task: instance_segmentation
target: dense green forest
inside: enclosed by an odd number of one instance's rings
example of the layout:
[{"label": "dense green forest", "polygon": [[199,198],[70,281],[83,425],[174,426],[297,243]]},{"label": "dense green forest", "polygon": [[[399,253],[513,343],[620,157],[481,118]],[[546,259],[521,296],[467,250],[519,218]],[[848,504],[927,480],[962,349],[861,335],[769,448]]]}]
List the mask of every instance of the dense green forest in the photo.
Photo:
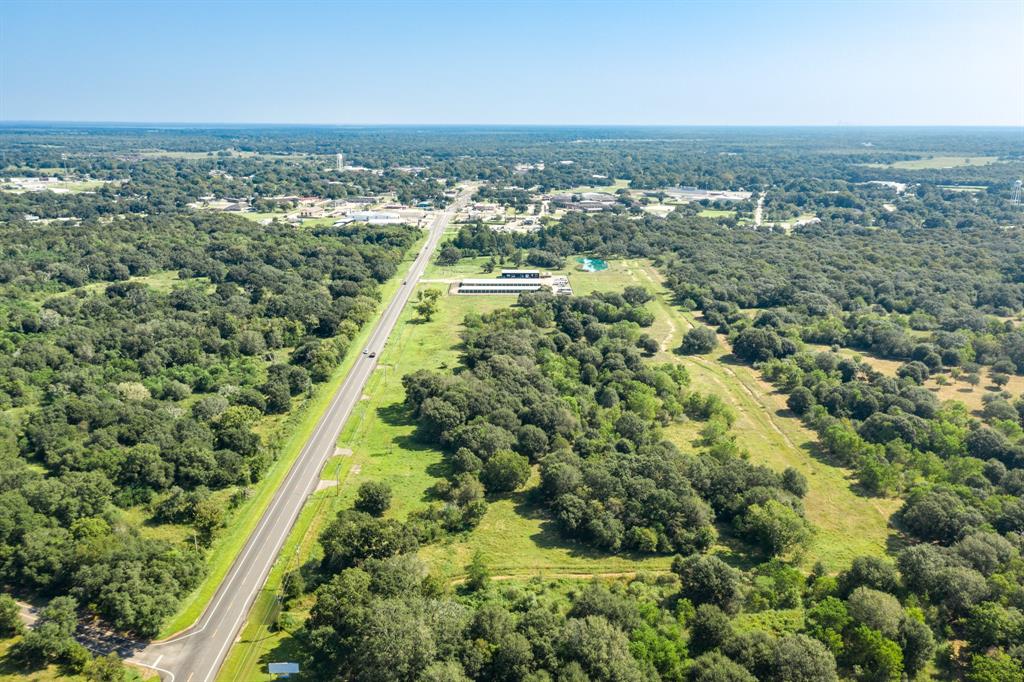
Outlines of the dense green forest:
[{"label": "dense green forest", "polygon": [[[0,548],[0,580],[26,593],[70,596],[120,630],[151,636],[201,576],[203,552],[234,507],[246,498],[276,452],[271,422],[331,375],[360,326],[370,318],[379,298],[378,285],[393,275],[402,256],[416,238],[414,229],[301,231],[261,227],[239,217],[184,215],[84,220],[81,225],[7,225],[0,235],[0,349],[0,410],[0,457],[3,461]],[[165,524],[182,527],[183,542],[168,541],[153,531]]]}]

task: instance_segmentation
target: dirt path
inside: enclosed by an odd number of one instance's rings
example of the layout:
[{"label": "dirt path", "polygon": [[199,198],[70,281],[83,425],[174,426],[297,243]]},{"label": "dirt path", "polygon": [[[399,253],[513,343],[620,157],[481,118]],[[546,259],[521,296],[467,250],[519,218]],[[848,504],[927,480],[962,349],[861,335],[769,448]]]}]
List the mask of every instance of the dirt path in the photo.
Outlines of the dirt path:
[{"label": "dirt path", "polygon": [[766,192],[762,192],[759,196],[757,204],[753,214],[755,228],[760,227],[762,223],[764,200],[765,202]]},{"label": "dirt path", "polygon": [[[768,397],[774,390],[771,386],[755,377],[750,378],[758,384],[759,391],[753,390],[746,380],[731,367],[719,360],[712,361],[698,356],[691,356],[689,360],[705,369],[722,391],[729,393],[731,389],[715,375],[719,369],[733,379],[751,401],[764,411],[766,417],[765,421],[774,432],[783,439],[790,448],[799,448],[790,437],[777,423],[775,411],[783,406],[779,404],[772,404]],[[651,284],[658,288],[655,300],[671,330],[661,341],[661,349],[667,352],[670,339],[679,331],[676,321],[677,316],[691,328],[698,324],[687,315],[676,310],[667,299],[668,292],[665,288],[659,272],[652,265],[631,261],[627,266],[627,271],[635,280],[637,272]],[[724,348],[729,348],[728,339],[719,333],[718,342]],[[759,206],[763,205],[764,195],[762,192],[759,202]]]},{"label": "dirt path", "polygon": [[[530,573],[512,574],[503,574],[490,576],[490,580],[499,581],[506,581],[537,578],[550,579],[584,580],[597,578],[601,579],[634,578],[641,574],[656,575],[666,575],[672,571],[654,569],[643,571],[593,572],[594,573],[576,572],[551,572],[539,571]],[[452,579],[451,584],[455,585],[465,583],[466,577]]]},{"label": "dirt path", "polygon": [[[659,343],[660,349],[666,352],[670,350],[670,340],[676,335],[678,328],[673,319],[673,315],[669,314],[668,311],[665,311],[665,318],[669,326],[669,329]],[[665,305],[658,299],[659,307],[664,309]]]},{"label": "dirt path", "polygon": [[[752,454],[753,460],[779,470],[789,466],[795,467],[808,477],[809,491],[804,500],[807,517],[818,529],[807,555],[820,558],[831,568],[839,570],[857,555],[883,553],[889,532],[887,520],[898,506],[898,500],[861,497],[852,490],[850,472],[816,460],[808,450],[818,437],[794,417],[780,416],[787,408],[783,397],[751,367],[730,364],[725,358],[731,348],[726,337],[718,334],[719,349],[708,356],[689,356],[665,355],[665,359],[682,363],[690,369],[694,388],[720,395],[737,413],[736,434],[742,447]],[[671,297],[654,266],[637,261],[632,264],[632,274],[652,284],[657,297],[653,303],[658,316],[677,329],[703,325],[697,314],[681,310],[670,303]]]},{"label": "dirt path", "polygon": [[[776,422],[772,409],[755,393],[747,385],[734,371],[721,363],[713,362],[697,357],[690,357],[691,361],[708,371],[710,381],[711,379],[724,395],[730,393],[730,387],[716,375],[716,369],[720,369],[734,379],[753,403],[765,413],[765,418],[764,422],[794,450],[799,448]],[[736,405],[740,410],[753,420],[754,416],[744,409],[742,405]]]},{"label": "dirt path", "polygon": [[[632,261],[625,267],[632,278],[642,284],[641,278],[654,287],[654,301],[660,309],[663,317],[669,326],[669,330],[659,342],[660,348],[664,353],[671,350],[671,340],[680,331],[676,323],[677,314],[675,310],[667,300],[670,292],[666,289],[658,271],[654,270],[652,265]],[[685,318],[680,316],[683,321],[689,323]]]},{"label": "dirt path", "polygon": [[38,618],[38,611],[37,607],[22,600],[16,600],[19,610],[19,617],[27,628],[33,628]]},{"label": "dirt path", "polygon": [[739,385],[751,399],[765,411],[768,425],[780,436],[785,440],[788,445],[794,449],[798,447],[786,433],[781,428],[777,423],[774,411],[775,406],[769,405],[764,398],[773,390],[770,386],[766,385],[762,387],[764,392],[759,394],[754,391],[732,368],[721,362],[717,364],[724,372],[734,378]]}]

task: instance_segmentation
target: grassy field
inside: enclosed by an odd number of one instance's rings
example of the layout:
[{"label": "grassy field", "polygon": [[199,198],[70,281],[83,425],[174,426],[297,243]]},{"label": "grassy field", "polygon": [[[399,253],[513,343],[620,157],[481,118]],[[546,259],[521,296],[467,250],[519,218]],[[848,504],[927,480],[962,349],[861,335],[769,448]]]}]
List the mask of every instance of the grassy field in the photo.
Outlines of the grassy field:
[{"label": "grassy field", "polygon": [[336,222],[337,222],[339,218],[333,216],[303,219],[301,222],[301,227],[309,229],[328,227],[332,226]]},{"label": "grassy field", "polygon": [[924,156],[923,158],[911,160],[899,161],[891,163],[875,163],[863,164],[869,167],[909,170],[940,169],[964,166],[981,166],[990,164],[998,161],[998,157],[992,156]]},{"label": "grassy field", "polygon": [[[981,383],[975,387],[965,381],[964,375],[954,380],[950,374],[934,374],[924,382],[923,386],[935,394],[940,401],[957,401],[962,403],[976,416],[980,416],[984,403],[984,396],[1001,391],[996,386],[992,385],[987,372],[981,372]],[[839,355],[855,358],[887,376],[896,377],[899,367],[903,365],[903,361],[881,358],[865,352],[840,347]],[[1013,395],[1024,395],[1024,376],[1014,374],[1009,376],[1009,381],[1003,389]],[[829,350],[829,347],[816,344],[805,344],[809,350],[820,351]],[[944,383],[940,383],[939,377],[943,378]]]},{"label": "grassy field", "polygon": [[[810,490],[805,501],[808,518],[819,528],[806,555],[808,565],[820,558],[830,568],[838,569],[859,554],[883,553],[889,539],[888,518],[899,505],[898,500],[860,497],[853,491],[850,472],[829,465],[817,458],[816,436],[787,411],[785,400],[750,367],[731,360],[724,338],[717,352],[704,357],[682,357],[673,353],[686,330],[698,323],[693,314],[684,312],[669,303],[669,293],[662,287],[660,273],[646,260],[610,261],[608,270],[586,274],[571,268],[568,272],[575,294],[583,295],[593,291],[618,290],[630,285],[644,285],[658,295],[649,305],[656,313],[654,325],[646,331],[661,343],[662,349],[654,361],[680,362],[689,369],[695,390],[719,394],[736,411],[738,418],[734,428],[739,444],[750,452],[752,460],[780,470],[793,465],[808,477]],[[427,549],[426,555],[441,561],[447,572],[462,567],[475,550],[494,551],[496,572],[510,570],[512,566],[539,566],[546,569],[581,572],[569,555],[558,561],[549,550],[543,560],[527,547],[516,548],[523,538],[522,531],[532,530],[538,541],[546,540],[539,532],[540,522],[535,519],[532,527],[513,517],[514,500],[493,505],[480,528],[464,540],[443,547]],[[430,275],[448,279],[479,272],[484,259],[466,260],[451,268],[435,268]],[[685,450],[695,437],[693,425],[672,426],[667,433]],[[608,557],[597,564],[599,571],[614,572],[620,565]]]},{"label": "grassy field", "polygon": [[270,220],[277,219],[283,222],[286,218],[287,213],[284,211],[277,211],[273,212],[241,212],[237,214],[255,222],[260,222],[264,220]]},{"label": "grassy field", "polygon": [[700,217],[712,218],[731,217],[736,217],[736,210],[720,209],[702,209],[696,214]]},{"label": "grassy field", "polygon": [[700,217],[712,218],[731,217],[736,217],[736,210],[716,209],[702,209],[696,214]]},{"label": "grassy field", "polygon": [[[192,283],[201,282],[209,283],[209,278],[193,278],[182,281],[177,270],[164,270],[147,275],[133,276],[128,278],[125,282],[144,284],[162,293],[169,293],[175,286],[188,282]],[[95,282],[58,291],[44,289],[27,295],[26,300],[41,304],[49,298],[56,297],[72,296],[78,293],[95,293],[103,290],[110,286],[111,282]]]},{"label": "grassy field", "polygon": [[78,193],[93,192],[108,183],[102,180],[85,180],[81,181],[60,181],[47,184],[45,190],[5,189],[0,190],[12,194],[18,194],[29,193],[37,191],[58,190],[73,194]]},{"label": "grassy field", "polygon": [[[273,212],[242,212],[237,214],[254,222],[260,222],[266,220],[272,220],[276,219],[282,222],[286,222],[287,212],[281,211]],[[310,229],[321,227],[331,227],[338,219],[337,217],[329,216],[328,217],[303,219],[300,223],[302,227]]]},{"label": "grassy field", "polygon": [[923,385],[934,393],[940,401],[950,400],[962,402],[975,416],[980,416],[984,404],[983,400],[984,396],[1005,391],[1015,396],[1024,395],[1024,378],[1019,375],[1010,375],[1010,379],[1006,386],[1001,389],[991,384],[987,373],[983,373],[981,384],[975,387],[966,382],[962,376],[958,381],[947,376],[945,385],[938,384],[935,376],[929,378]]},{"label": "grassy field", "polygon": [[[310,399],[293,413],[289,435],[275,461],[266,473],[254,496],[244,503],[234,512],[225,528],[221,529],[207,555],[206,575],[199,587],[184,600],[177,614],[164,627],[160,636],[165,638],[190,626],[200,615],[219,585],[234,559],[255,527],[274,494],[338,387],[357,358],[375,322],[371,321],[360,332],[350,345],[348,353],[329,381],[321,385]],[[382,301],[390,300],[401,281],[400,275],[396,275],[382,287]],[[424,236],[405,257],[405,264],[411,263],[424,240]],[[404,273],[404,264],[399,273]]]},{"label": "grassy field", "polygon": [[555,193],[571,193],[594,192],[600,192],[613,193],[620,189],[629,189],[629,181],[624,179],[613,179],[610,184],[596,185],[582,185],[562,190],[555,190]]},{"label": "grassy field", "polygon": [[[432,262],[425,271],[423,278],[427,283],[452,283],[464,278],[480,278],[497,277],[502,269],[513,269],[518,267],[529,268],[534,267],[524,263],[520,266],[517,266],[509,260],[505,264],[497,263],[493,272],[487,274],[483,269],[485,264],[489,261],[489,257],[476,257],[472,258],[466,258],[451,266],[443,266]],[[565,269],[556,271],[545,269],[547,271],[565,273]]]},{"label": "grassy field", "polygon": [[661,217],[666,217],[675,210],[676,206],[671,204],[651,203],[652,204],[643,205],[642,208],[645,212]]}]

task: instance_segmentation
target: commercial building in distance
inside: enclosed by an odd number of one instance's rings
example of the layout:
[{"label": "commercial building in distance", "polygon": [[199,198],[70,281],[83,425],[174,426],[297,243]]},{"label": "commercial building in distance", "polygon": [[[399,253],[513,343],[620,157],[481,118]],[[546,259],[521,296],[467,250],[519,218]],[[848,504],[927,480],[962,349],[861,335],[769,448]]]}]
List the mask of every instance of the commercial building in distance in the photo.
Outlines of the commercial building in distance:
[{"label": "commercial building in distance", "polygon": [[584,192],[576,194],[557,194],[551,197],[552,204],[570,210],[577,210],[587,212],[597,212],[613,210],[619,203],[618,197],[612,194],[600,192]]},{"label": "commercial building in distance", "polygon": [[349,213],[343,218],[335,223],[335,227],[353,222],[364,222],[373,225],[398,224],[406,221],[397,213],[374,211],[354,211]]},{"label": "commercial building in distance", "polygon": [[540,279],[512,278],[468,278],[461,281],[456,292],[462,294],[518,294],[524,292],[538,291],[543,286]]},{"label": "commercial building in distance", "polygon": [[681,187],[644,191],[645,196],[664,195],[668,198],[683,203],[705,200],[714,201],[747,201],[753,196],[751,191],[711,190],[701,189],[690,186],[683,186]]}]

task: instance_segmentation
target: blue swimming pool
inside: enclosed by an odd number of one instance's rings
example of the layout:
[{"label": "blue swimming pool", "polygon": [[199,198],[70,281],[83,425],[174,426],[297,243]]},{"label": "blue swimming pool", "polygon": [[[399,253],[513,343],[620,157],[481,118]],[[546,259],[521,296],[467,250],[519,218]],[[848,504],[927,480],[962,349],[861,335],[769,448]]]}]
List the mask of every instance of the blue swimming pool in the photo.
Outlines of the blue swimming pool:
[{"label": "blue swimming pool", "polygon": [[577,259],[577,262],[581,264],[581,270],[588,272],[595,272],[608,269],[608,265],[604,260],[593,258],[584,258],[582,257]]}]

